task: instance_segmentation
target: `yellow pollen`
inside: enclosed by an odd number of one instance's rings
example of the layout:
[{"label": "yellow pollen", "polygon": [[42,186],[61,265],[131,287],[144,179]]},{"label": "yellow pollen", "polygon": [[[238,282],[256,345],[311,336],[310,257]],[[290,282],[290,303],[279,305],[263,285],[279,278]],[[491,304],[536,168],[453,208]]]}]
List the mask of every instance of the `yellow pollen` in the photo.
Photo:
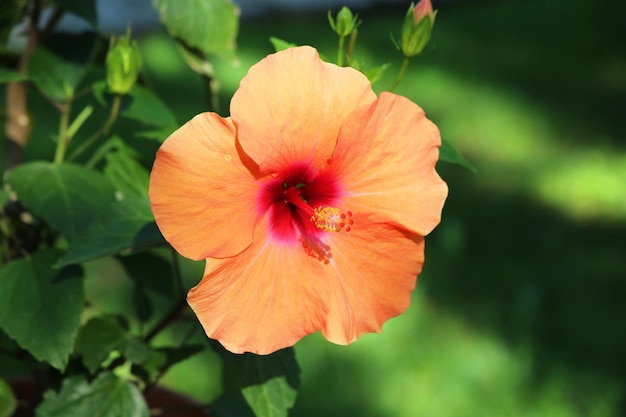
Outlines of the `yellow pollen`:
[{"label": "yellow pollen", "polygon": [[314,214],[310,220],[315,223],[316,227],[325,231],[338,232],[342,230],[346,232],[349,232],[354,224],[353,214],[350,211],[344,212],[337,208],[333,207],[319,207],[314,210]]}]

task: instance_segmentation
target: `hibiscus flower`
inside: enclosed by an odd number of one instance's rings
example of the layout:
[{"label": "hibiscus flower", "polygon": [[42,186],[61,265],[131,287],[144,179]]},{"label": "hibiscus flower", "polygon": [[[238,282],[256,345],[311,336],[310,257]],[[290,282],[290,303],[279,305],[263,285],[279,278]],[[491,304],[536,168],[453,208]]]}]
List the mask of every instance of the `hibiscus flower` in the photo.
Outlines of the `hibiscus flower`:
[{"label": "hibiscus flower", "polygon": [[384,92],[377,98],[366,78],[360,72],[321,61],[316,50],[305,45],[269,55],[251,68],[230,102],[231,116],[224,118],[214,113],[200,113],[171,135],[159,149],[151,175],[149,193],[155,219],[166,240],[183,256],[207,262],[202,282],[188,292],[188,302],[209,337],[217,340],[230,352],[267,354],[292,345],[305,335],[321,330],[325,338],[337,344],[349,344],[366,332],[378,332],[385,321],[405,311],[424,261],[424,237],[438,224],[448,189],[435,170],[440,142],[440,132],[419,107],[404,97]]}]

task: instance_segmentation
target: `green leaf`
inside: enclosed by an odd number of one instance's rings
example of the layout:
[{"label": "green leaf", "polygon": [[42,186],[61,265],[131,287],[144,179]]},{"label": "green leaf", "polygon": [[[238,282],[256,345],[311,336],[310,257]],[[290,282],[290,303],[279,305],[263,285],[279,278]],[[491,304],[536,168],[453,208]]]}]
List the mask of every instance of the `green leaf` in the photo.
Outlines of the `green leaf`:
[{"label": "green leaf", "polygon": [[178,123],[169,109],[153,92],[136,84],[125,98],[130,100],[129,104],[123,103],[121,112],[121,116],[153,126],[168,128],[171,132],[178,127]]},{"label": "green leaf", "polygon": [[189,66],[192,70],[199,74],[209,78],[215,78],[215,73],[213,65],[206,58],[203,53],[200,52],[195,49],[190,48],[183,43],[179,41],[176,45],[179,52],[185,61]]},{"label": "green leaf", "polygon": [[150,373],[154,377],[164,372],[169,369],[174,365],[187,359],[203,351],[206,347],[206,345],[185,345],[178,347],[171,347],[157,348],[152,350],[150,358],[140,366]]},{"label": "green leaf", "polygon": [[17,401],[15,397],[13,392],[8,384],[4,380],[0,379],[0,417],[11,417],[17,406]]},{"label": "green leaf", "polygon": [[10,83],[24,81],[28,79],[26,75],[18,73],[19,72],[12,71],[2,68],[0,68],[0,83]]},{"label": "green leaf", "polygon": [[56,164],[45,162],[31,162],[18,167],[11,172],[8,178],[8,182],[17,195],[22,204],[35,215],[43,219],[50,225],[59,231],[70,241],[87,228],[100,215],[108,208],[115,197],[113,188],[108,180],[102,175],[83,166],[71,164]]},{"label": "green leaf", "polygon": [[116,254],[127,254],[139,251],[149,247],[159,245],[165,242],[155,222],[151,211],[149,202],[147,198],[129,197],[106,206],[106,213],[102,215],[80,234],[75,236],[71,241],[66,254],[55,267],[59,267]]},{"label": "green leaf", "polygon": [[[215,407],[218,416],[235,415],[235,410],[245,416],[251,411],[253,416],[260,417],[286,417],[290,408],[294,405],[300,383],[299,376],[300,371],[292,348],[287,348],[266,356],[250,354],[236,355],[224,351],[220,352],[224,360],[224,370],[226,394],[216,402]],[[242,397],[248,407],[244,407],[238,402]]]},{"label": "green leaf", "polygon": [[112,352],[119,351],[123,357],[134,363],[139,364],[147,360],[150,355],[150,349],[142,340],[131,334],[121,326],[114,318],[108,317],[96,317],[89,320],[83,327],[80,332],[76,341],[76,352],[82,356],[83,363],[91,373],[95,372],[103,362],[107,360]]},{"label": "green leaf", "polygon": [[139,285],[135,285],[133,288],[132,297],[133,308],[136,315],[140,322],[145,322],[150,319],[152,315],[154,310],[152,305],[152,301],[143,287]]},{"label": "green leaf", "polygon": [[171,299],[173,293],[175,293],[172,265],[160,257],[151,253],[143,252],[131,256],[121,257],[120,261],[130,278],[134,281],[136,285],[146,289],[167,299]]},{"label": "green leaf", "polygon": [[57,5],[64,10],[72,13],[84,19],[95,27],[97,26],[97,21],[96,0],[53,0]]},{"label": "green leaf", "polygon": [[104,169],[104,173],[109,179],[118,192],[127,197],[141,197],[148,198],[148,192],[149,176],[148,172],[144,167],[128,154],[122,151],[110,152],[105,156],[106,160],[106,165]]},{"label": "green leaf", "polygon": [[42,93],[52,100],[57,102],[64,103],[69,101],[73,98],[75,90],[85,74],[86,67],[69,62],[62,59],[53,53],[39,46],[33,53],[28,61],[27,72],[28,76],[35,84]]},{"label": "green leaf", "polygon": [[298,46],[294,43],[292,43],[276,37],[270,37],[270,41],[275,49],[276,53],[286,49]]},{"label": "green leaf", "polygon": [[363,71],[364,75],[369,79],[371,85],[375,85],[384,75],[391,64],[386,62],[385,64]]},{"label": "green leaf", "polygon": [[153,0],[154,5],[161,15],[161,20],[166,27],[171,36],[182,39],[188,45],[198,49],[204,53],[229,57],[234,56],[235,44],[239,22],[239,10],[231,0],[188,0],[184,2],[177,0]]},{"label": "green leaf", "polygon": [[[174,115],[158,96],[151,91],[139,85],[135,85],[128,94],[123,97],[121,106],[120,115],[129,119],[160,128],[160,131],[165,131],[168,133],[163,136],[163,140],[172,132],[179,127],[179,125]],[[93,84],[93,93],[99,103],[109,108],[111,96],[106,90],[106,82],[102,81]],[[140,131],[136,136],[143,135]]]},{"label": "green leaf", "polygon": [[6,203],[7,204],[9,202],[10,198],[10,193],[3,189],[0,189],[0,210],[1,212],[4,207]]},{"label": "green leaf", "polygon": [[464,167],[475,173],[477,172],[477,169],[459,153],[457,149],[452,146],[446,139],[442,139],[442,144],[439,151],[440,152],[439,159],[442,161],[450,163],[459,165]]},{"label": "green leaf", "polygon": [[161,129],[145,131],[137,132],[133,135],[137,138],[143,138],[152,140],[156,140],[162,143],[177,127]]},{"label": "green leaf", "polygon": [[60,392],[48,391],[44,394],[44,400],[36,410],[36,417],[84,417],[88,416],[107,417],[149,417],[148,409],[142,394],[134,384],[127,380],[123,380],[110,373],[102,373],[91,384],[83,377],[77,376],[64,379]]},{"label": "green leaf", "polygon": [[0,270],[0,327],[23,348],[27,350],[37,359],[48,362],[57,369],[64,369],[74,346],[74,341],[78,332],[82,312],[85,299],[83,285],[78,268],[59,270],[51,269],[61,253],[56,250],[44,250],[34,254],[32,257],[19,259],[9,263]]}]

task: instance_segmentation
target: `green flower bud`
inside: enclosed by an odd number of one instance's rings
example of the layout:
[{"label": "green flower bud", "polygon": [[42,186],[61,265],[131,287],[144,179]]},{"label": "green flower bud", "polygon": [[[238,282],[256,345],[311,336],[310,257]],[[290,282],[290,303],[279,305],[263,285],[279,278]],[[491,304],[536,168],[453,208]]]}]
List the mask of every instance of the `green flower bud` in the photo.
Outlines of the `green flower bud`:
[{"label": "green flower bud", "polygon": [[412,2],[409,8],[406,15],[402,30],[401,38],[399,44],[399,48],[405,56],[410,58],[420,54],[430,39],[432,30],[434,23],[436,12],[433,12],[432,5],[430,0],[422,0],[415,6]]},{"label": "green flower bud", "polygon": [[344,37],[348,36],[357,28],[360,23],[358,20],[358,16],[353,14],[349,8],[344,6],[338,13],[335,21],[332,16],[330,10],[328,13],[328,19],[331,27],[340,37]]},{"label": "green flower bud", "polygon": [[112,39],[109,48],[106,59],[107,75],[107,83],[109,90],[113,93],[122,95],[128,93],[134,85],[141,70],[142,62],[138,47],[135,41],[131,42],[130,35],[130,30],[126,35],[116,39]]}]

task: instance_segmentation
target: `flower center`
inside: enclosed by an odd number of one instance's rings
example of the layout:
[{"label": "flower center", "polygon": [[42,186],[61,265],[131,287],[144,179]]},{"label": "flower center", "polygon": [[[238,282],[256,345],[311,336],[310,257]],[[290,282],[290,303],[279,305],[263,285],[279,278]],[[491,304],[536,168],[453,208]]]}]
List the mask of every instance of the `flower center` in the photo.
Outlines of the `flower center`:
[{"label": "flower center", "polygon": [[333,207],[325,207],[319,206],[315,208],[310,206],[300,192],[300,188],[304,186],[299,184],[294,187],[287,187],[285,182],[285,189],[283,194],[284,200],[287,204],[292,204],[306,214],[310,216],[309,220],[319,229],[324,231],[337,232],[342,230],[349,232],[354,224],[353,215],[351,211],[342,212],[340,209]]},{"label": "flower center", "polygon": [[328,258],[327,254],[328,248],[322,241],[323,235],[327,232],[349,232],[354,224],[354,217],[351,212],[342,210],[336,207],[343,193],[339,179],[332,173],[325,171],[318,172],[306,164],[294,164],[283,171],[275,174],[271,180],[264,184],[259,195],[259,209],[268,214],[270,235],[274,238],[287,243],[300,243],[305,246],[305,250],[317,253],[324,252],[324,258]]}]

